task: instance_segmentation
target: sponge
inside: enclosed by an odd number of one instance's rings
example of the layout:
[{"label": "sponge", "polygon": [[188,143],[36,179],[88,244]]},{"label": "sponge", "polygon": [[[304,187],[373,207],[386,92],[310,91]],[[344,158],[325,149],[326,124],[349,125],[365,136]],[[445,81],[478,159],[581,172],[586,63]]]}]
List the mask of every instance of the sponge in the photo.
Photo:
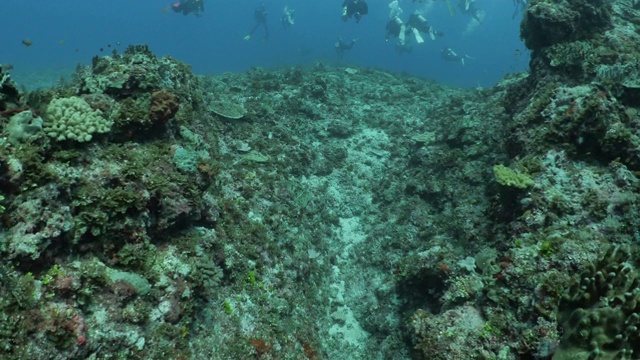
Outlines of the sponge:
[{"label": "sponge", "polygon": [[87,142],[91,140],[94,133],[108,133],[112,125],[112,121],[105,119],[100,110],[93,110],[87,102],[80,97],[73,96],[66,98],[60,98],[52,100],[47,107],[44,127],[46,134],[50,137],[59,141],[70,140],[74,140],[80,142]]}]

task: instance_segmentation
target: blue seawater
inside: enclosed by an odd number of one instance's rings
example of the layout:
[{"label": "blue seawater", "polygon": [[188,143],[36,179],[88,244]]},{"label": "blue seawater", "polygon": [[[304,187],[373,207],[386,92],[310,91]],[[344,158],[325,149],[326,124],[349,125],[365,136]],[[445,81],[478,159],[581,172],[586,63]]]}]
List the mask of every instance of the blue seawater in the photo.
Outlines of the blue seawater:
[{"label": "blue seawater", "polygon": [[[193,66],[194,72],[202,74],[243,71],[256,66],[268,68],[312,64],[319,61],[323,63],[370,67],[432,79],[444,84],[465,87],[490,87],[506,74],[527,70],[528,55],[519,37],[520,14],[514,14],[513,2],[505,0],[476,0],[477,6],[486,13],[482,23],[474,24],[470,16],[462,13],[455,3],[456,14],[451,15],[444,1],[427,0],[422,4],[408,0],[399,0],[404,21],[415,10],[421,11],[433,27],[444,32],[446,36],[415,46],[411,54],[397,54],[393,39],[385,42],[385,26],[389,16],[389,1],[369,0],[369,12],[357,25],[353,19],[346,22],[340,20],[341,1],[273,0],[264,1],[267,12],[270,37],[265,43],[259,29],[250,41],[242,40],[254,23],[254,10],[261,2],[252,0],[205,0],[205,12],[199,17],[175,13],[170,9],[171,1],[129,0],[59,0],[53,1],[31,0],[8,0],[3,2],[3,20],[0,26],[0,63],[14,65],[13,78],[26,87],[47,86],[72,73],[77,63],[89,64],[94,55],[108,55],[114,48],[122,51],[130,44],[148,44],[156,55],[169,55]],[[450,47],[460,54],[472,56],[464,66],[442,60],[439,53],[443,47]],[[334,44],[339,37],[346,39],[358,38],[357,44],[340,59],[335,55]],[[281,26],[280,19],[285,6],[295,10],[295,24],[286,30]],[[22,40],[30,40],[32,46],[23,45]]]}]

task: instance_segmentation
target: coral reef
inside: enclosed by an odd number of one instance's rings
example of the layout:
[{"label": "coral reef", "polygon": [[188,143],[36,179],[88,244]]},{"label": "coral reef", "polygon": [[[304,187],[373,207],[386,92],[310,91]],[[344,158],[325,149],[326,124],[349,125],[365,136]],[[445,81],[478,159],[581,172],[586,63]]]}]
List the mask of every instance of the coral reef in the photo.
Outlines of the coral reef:
[{"label": "coral reef", "polygon": [[[526,10],[521,34],[532,51],[531,72],[508,76],[490,89],[453,89],[427,81],[371,69],[318,65],[269,70],[254,68],[245,73],[195,77],[189,67],[173,59],[156,57],[146,46],[131,46],[122,54],[94,58],[91,67],[80,66],[71,82],[58,88],[22,93],[3,73],[0,96],[0,359],[94,358],[162,359],[342,359],[347,354],[354,359],[604,359],[637,356],[637,262],[640,213],[640,150],[637,49],[640,12],[634,1],[533,0]],[[85,115],[71,123],[61,100]],[[58,139],[70,126],[74,135]]]}]

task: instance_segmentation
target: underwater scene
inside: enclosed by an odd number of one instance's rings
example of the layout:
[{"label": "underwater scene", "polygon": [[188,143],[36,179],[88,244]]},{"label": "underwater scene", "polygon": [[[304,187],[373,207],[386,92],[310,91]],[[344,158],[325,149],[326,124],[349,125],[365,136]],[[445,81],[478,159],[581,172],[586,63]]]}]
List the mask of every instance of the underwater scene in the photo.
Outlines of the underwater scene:
[{"label": "underwater scene", "polygon": [[640,0],[344,0],[311,2],[298,0],[52,1],[5,1],[0,75],[0,360],[62,359],[437,360],[640,360]]}]

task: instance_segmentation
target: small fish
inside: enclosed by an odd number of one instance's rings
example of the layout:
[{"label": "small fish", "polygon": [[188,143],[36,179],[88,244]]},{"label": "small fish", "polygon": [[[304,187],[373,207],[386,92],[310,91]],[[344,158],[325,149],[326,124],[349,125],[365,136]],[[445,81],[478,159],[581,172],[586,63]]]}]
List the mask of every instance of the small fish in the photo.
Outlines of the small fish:
[{"label": "small fish", "polygon": [[99,50],[100,52],[104,51],[104,48],[101,47]]},{"label": "small fish", "polygon": [[119,42],[118,40],[116,43],[116,46],[120,46],[121,44],[120,40]]},{"label": "small fish", "polygon": [[59,45],[64,45],[65,44],[65,40],[60,40],[59,43]]},{"label": "small fish", "polygon": [[29,47],[33,44],[31,40],[27,38],[21,41],[22,45],[27,46],[25,47]]},{"label": "small fish", "polygon": [[0,64],[0,70],[9,70],[13,69],[13,65],[11,64]]}]

